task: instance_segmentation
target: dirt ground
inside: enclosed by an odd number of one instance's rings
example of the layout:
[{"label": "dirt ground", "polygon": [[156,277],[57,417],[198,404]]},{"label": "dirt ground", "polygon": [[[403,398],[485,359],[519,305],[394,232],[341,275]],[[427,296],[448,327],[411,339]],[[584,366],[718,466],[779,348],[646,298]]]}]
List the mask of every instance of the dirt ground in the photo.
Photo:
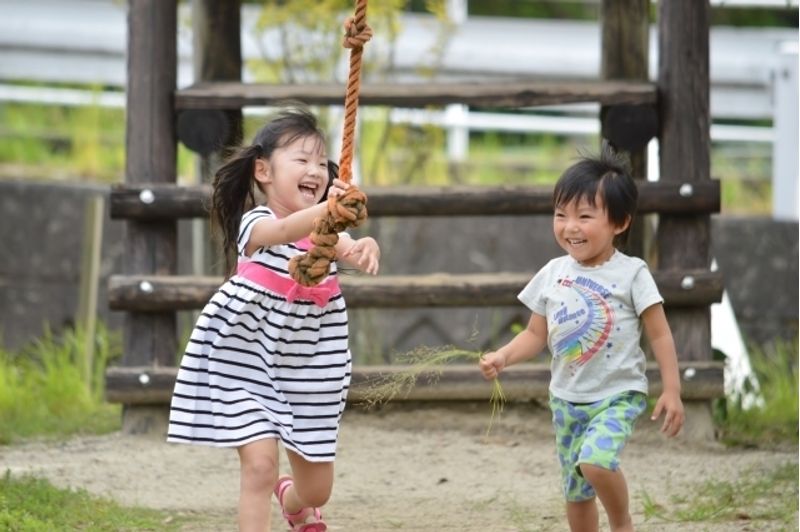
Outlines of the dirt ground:
[{"label": "dirt ground", "polygon": [[[333,496],[324,511],[330,531],[414,531],[447,530],[491,532],[514,531],[562,531],[567,529],[559,488],[559,479],[548,412],[537,404],[510,405],[487,437],[488,405],[471,404],[455,406],[391,405],[378,412],[367,412],[356,406],[350,407],[343,420]],[[80,487],[126,504],[166,510],[174,514],[203,513],[203,523],[189,527],[190,532],[235,530],[235,513],[238,491],[238,461],[234,450],[168,444],[159,438],[115,434],[98,437],[83,437],[55,443],[36,442],[0,448],[0,471],[10,470],[12,474],[30,473],[50,479],[57,486]],[[673,496],[696,494],[702,481],[734,481],[743,475],[784,466],[797,468],[797,449],[769,450],[728,449],[713,441],[668,440],[660,435],[655,424],[644,418],[624,452],[622,462],[628,480],[637,531],[747,531],[782,530],[779,524],[744,520],[734,523],[669,523],[643,519],[644,495],[668,507]],[[273,519],[273,530],[284,530],[282,520]]]}]

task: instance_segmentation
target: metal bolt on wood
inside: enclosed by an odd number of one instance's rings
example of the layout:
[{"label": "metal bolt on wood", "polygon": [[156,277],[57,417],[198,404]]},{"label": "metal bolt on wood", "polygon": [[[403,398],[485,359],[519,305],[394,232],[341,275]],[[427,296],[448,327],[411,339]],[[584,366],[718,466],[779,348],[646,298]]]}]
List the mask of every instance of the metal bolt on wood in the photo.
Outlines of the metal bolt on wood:
[{"label": "metal bolt on wood", "polygon": [[152,204],[155,198],[154,193],[149,189],[145,189],[140,192],[139,197],[140,201],[145,204]]},{"label": "metal bolt on wood", "polygon": [[151,282],[147,281],[143,281],[139,283],[139,288],[142,292],[147,293],[151,293],[154,291],[154,287]]}]

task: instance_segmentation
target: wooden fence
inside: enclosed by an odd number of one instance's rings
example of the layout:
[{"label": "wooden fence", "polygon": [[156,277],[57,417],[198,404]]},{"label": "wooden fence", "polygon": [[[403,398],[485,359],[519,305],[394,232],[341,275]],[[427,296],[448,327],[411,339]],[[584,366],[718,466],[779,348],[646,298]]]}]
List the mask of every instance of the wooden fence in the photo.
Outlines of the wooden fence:
[{"label": "wooden fence", "polygon": [[[641,212],[659,214],[658,233],[637,238],[654,243],[657,258],[652,265],[656,281],[668,304],[668,317],[676,340],[687,400],[706,400],[723,394],[723,365],[711,361],[709,304],[722,300],[722,276],[710,270],[710,214],[719,211],[719,182],[710,179],[708,45],[710,9],[707,1],[675,0],[659,3],[658,25],[660,38],[658,79],[656,83],[646,81],[648,0],[603,0],[603,79],[578,83],[532,80],[492,83],[362,84],[360,104],[411,107],[457,103],[505,108],[584,102],[602,103],[603,134],[630,149],[641,193]],[[175,160],[179,123],[223,124],[234,133],[241,128],[236,113],[243,106],[274,104],[289,97],[313,105],[340,105],[344,87],[331,85],[279,85],[245,84],[236,79],[241,65],[238,30],[239,2],[195,2],[196,24],[225,23],[226,32],[214,32],[203,26],[195,30],[215,42],[199,46],[205,77],[196,86],[176,89],[176,0],[130,0],[126,182],[111,193],[111,216],[127,220],[125,272],[110,279],[109,301],[112,308],[126,312],[124,355],[121,367],[108,369],[107,398],[126,404],[124,426],[142,426],[140,417],[153,415],[144,405],[166,403],[173,387],[178,346],[175,311],[201,308],[222,280],[217,277],[176,277],[176,219],[207,216],[209,187],[177,187]],[[517,304],[516,295],[534,272],[501,272],[492,274],[356,277],[343,280],[343,291],[350,307],[488,306]],[[550,190],[538,187],[369,188],[370,216],[477,216],[550,213]],[[421,385],[407,398],[488,398],[489,390],[475,368],[448,368],[436,386]],[[550,369],[533,363],[510,371],[507,384],[511,399],[544,398]],[[660,142],[660,182],[646,182],[643,146],[656,134]],[[360,387],[378,372],[397,371],[391,368],[355,367],[351,398],[360,398]],[[212,68],[233,62],[237,69]],[[653,374],[654,388],[659,389],[657,374]]]}]

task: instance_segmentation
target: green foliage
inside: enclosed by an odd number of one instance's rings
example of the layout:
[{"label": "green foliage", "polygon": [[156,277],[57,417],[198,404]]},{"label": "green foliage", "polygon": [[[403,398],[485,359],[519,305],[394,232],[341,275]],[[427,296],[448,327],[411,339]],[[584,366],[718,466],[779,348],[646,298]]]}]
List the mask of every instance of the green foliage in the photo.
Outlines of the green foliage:
[{"label": "green foliage", "polygon": [[[123,181],[125,169],[125,121],[124,110],[96,105],[72,106],[25,104],[2,102],[0,106],[0,139],[0,165],[5,167],[3,173],[19,178],[27,177],[38,179],[115,183]],[[194,158],[191,153],[181,145],[177,154],[178,171],[181,176],[193,176]]]},{"label": "green foliage", "polygon": [[119,181],[124,170],[124,127],[123,112],[118,109],[108,109],[96,105],[73,107],[5,103],[0,106],[0,123],[4,124],[3,131],[4,140],[0,144],[0,163],[9,164],[35,166],[40,174],[33,177],[46,177],[52,179],[64,179],[82,177],[105,182]]},{"label": "green foliage", "polygon": [[[341,45],[344,32],[343,25],[346,18],[353,15],[353,2],[349,0],[295,0],[291,2],[265,1],[255,25],[255,40],[261,47],[268,33],[275,32],[282,46],[280,54],[274,54],[262,47],[259,59],[248,61],[247,66],[257,81],[290,83],[327,82],[337,80],[338,67],[348,50]],[[388,37],[391,43],[399,30],[399,13],[404,4],[404,0],[391,0],[370,4],[367,15],[367,22],[374,32]],[[364,69],[369,72],[385,71],[391,59],[391,48],[382,56],[377,55],[379,50],[373,47],[363,56]]]},{"label": "green foliage", "polygon": [[798,440],[798,345],[796,341],[792,343],[786,342],[777,342],[772,351],[751,349],[751,364],[759,385],[763,405],[745,408],[741,400],[727,400],[715,409],[716,420],[720,429],[722,440],[732,445],[763,446],[781,444],[790,444],[796,447]]},{"label": "green foliage", "polygon": [[48,331],[39,339],[17,352],[0,350],[0,444],[36,436],[58,437],[78,433],[103,433],[118,429],[120,420],[119,406],[105,403],[103,399],[105,367],[122,352],[118,340],[101,326],[96,336],[94,362],[87,382],[85,370],[87,363],[84,357],[85,336],[82,331],[66,331],[59,339]]},{"label": "green foliage", "polygon": [[167,531],[178,530],[187,520],[183,518],[174,518],[163,512],[145,509],[123,507],[109,500],[90,496],[85,490],[59,490],[46,481],[30,477],[12,478],[8,471],[0,479],[0,530],[12,532],[47,532],[57,530],[110,531],[143,531],[150,530]]},{"label": "green foliage", "polygon": [[657,501],[645,491],[642,495],[645,520],[688,523],[693,522],[727,522],[734,523],[745,519],[748,524],[748,529],[757,530],[765,529],[764,522],[777,522],[790,528],[795,527],[797,522],[797,498],[798,486],[797,463],[793,462],[771,471],[748,471],[735,482],[721,482],[712,479],[696,485],[694,488],[672,497],[669,503],[665,504]]}]

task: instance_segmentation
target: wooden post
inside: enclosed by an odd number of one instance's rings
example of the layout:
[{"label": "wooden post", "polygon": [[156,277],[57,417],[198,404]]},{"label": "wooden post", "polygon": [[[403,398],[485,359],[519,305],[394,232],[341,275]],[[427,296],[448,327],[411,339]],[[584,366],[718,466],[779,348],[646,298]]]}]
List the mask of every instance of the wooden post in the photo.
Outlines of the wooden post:
[{"label": "wooden post", "polygon": [[[215,0],[192,0],[193,58],[194,77],[196,82],[217,81],[241,81],[242,60],[241,51],[241,0],[229,0],[222,2]],[[215,111],[225,125],[220,150],[209,153],[200,153],[198,160],[198,173],[201,183],[210,183],[214,173],[221,163],[242,142],[242,114],[240,108]],[[224,257],[215,251],[207,220],[195,220],[192,224],[193,269],[196,274],[224,274]]]},{"label": "wooden post", "polygon": [[[126,167],[125,179],[128,184],[176,182],[176,143],[174,103],[177,67],[177,0],[129,0],[127,60]],[[122,365],[127,366],[158,365],[174,365],[177,351],[176,312],[126,313],[124,328],[124,351]],[[175,220],[161,220],[149,222],[131,221],[126,222],[124,272],[131,274],[154,273],[173,275],[177,273],[177,225]],[[164,408],[157,410],[145,407],[127,406],[123,415],[123,432],[140,433],[166,429]],[[146,203],[153,198],[143,192],[139,199]]]},{"label": "wooden post", "polygon": [[[601,57],[601,78],[607,80],[626,80],[647,81],[649,77],[649,0],[603,0],[601,8],[601,32],[602,36]],[[649,229],[653,217],[639,216],[632,227],[629,236],[627,252],[638,257],[649,259],[653,231]],[[643,147],[629,151],[634,179],[647,180],[647,152],[645,143]],[[601,106],[602,132],[606,132],[613,126],[608,122],[610,106]],[[629,122],[635,122],[637,117],[633,116]],[[648,138],[643,138],[642,142],[647,142]],[[630,110],[635,111],[635,107]]]},{"label": "wooden post", "polygon": [[[659,62],[658,83],[660,98],[660,179],[685,183],[685,194],[691,194],[693,183],[707,182],[710,178],[709,44],[710,8],[708,0],[672,0],[659,3]],[[660,216],[657,237],[658,269],[663,270],[690,268],[710,268],[710,215],[675,216],[666,214]],[[704,306],[668,312],[668,318],[675,339],[679,360],[711,360],[710,307]],[[693,418],[698,421],[686,427],[690,437],[693,430],[708,434],[712,429],[708,404],[687,407],[687,422]],[[704,416],[707,420],[705,427],[701,420]]]},{"label": "wooden post", "polygon": [[105,201],[102,195],[97,194],[90,197],[86,202],[84,224],[82,250],[82,260],[80,277],[79,300],[77,315],[77,321],[84,335],[84,347],[82,355],[83,365],[83,378],[88,391],[92,392],[94,361],[94,353],[96,341],[97,310],[102,248],[102,239]]}]

